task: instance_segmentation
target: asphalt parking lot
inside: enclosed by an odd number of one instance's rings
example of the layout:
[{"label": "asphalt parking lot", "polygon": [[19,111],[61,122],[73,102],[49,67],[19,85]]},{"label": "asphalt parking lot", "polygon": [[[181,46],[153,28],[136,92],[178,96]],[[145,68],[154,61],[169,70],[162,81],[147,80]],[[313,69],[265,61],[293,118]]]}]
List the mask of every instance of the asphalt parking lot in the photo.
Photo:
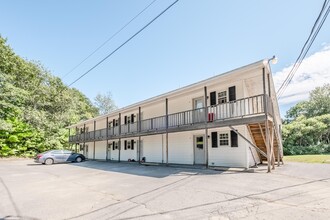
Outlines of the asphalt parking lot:
[{"label": "asphalt parking lot", "polygon": [[31,160],[0,160],[0,219],[287,219],[330,219],[330,164],[310,164],[288,163],[269,174],[262,168],[254,173],[171,167],[155,166],[143,166],[135,164],[88,161],[82,163],[58,164],[49,166],[36,164]]}]

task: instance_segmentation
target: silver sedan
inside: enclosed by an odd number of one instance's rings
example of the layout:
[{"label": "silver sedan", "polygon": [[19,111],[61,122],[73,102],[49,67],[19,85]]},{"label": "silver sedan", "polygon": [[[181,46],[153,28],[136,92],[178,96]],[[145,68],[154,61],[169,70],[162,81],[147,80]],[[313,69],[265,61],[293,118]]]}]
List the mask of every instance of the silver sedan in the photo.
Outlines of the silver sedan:
[{"label": "silver sedan", "polygon": [[50,150],[52,151],[48,151],[38,154],[34,159],[34,160],[36,163],[40,163],[48,165],[50,165],[54,163],[73,162],[81,162],[85,160],[85,156],[81,154],[66,150]]}]

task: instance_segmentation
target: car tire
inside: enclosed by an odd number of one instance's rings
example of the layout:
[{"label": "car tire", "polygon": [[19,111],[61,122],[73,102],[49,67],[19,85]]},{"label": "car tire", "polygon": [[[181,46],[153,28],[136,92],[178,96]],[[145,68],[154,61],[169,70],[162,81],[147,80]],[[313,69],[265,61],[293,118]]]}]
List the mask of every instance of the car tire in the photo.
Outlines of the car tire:
[{"label": "car tire", "polygon": [[75,161],[75,162],[80,163],[78,162],[83,162],[81,161],[83,160],[80,156],[76,158]]},{"label": "car tire", "polygon": [[46,159],[44,164],[47,165],[52,165],[54,162],[52,158],[48,158]]}]

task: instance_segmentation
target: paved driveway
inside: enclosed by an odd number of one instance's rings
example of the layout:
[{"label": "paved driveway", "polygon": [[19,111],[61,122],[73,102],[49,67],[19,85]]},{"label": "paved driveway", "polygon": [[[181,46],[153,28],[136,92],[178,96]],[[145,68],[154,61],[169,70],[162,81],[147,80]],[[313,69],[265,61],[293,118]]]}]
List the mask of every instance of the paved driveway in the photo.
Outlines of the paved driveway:
[{"label": "paved driveway", "polygon": [[140,166],[135,164],[88,161],[83,163],[58,164],[50,166],[35,164],[30,160],[0,160],[0,219],[278,219],[330,219],[330,164],[310,164],[288,163],[270,174],[265,172],[265,167],[254,173],[236,172],[154,166]]}]

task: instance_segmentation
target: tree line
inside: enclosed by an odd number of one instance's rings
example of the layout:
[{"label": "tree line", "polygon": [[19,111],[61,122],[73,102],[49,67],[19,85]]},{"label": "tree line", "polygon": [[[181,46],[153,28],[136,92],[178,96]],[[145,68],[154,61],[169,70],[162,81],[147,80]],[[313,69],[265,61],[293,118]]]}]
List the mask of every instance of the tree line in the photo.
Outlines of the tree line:
[{"label": "tree line", "polygon": [[309,99],[306,101],[299,102],[288,110],[283,123],[283,130],[282,130],[284,153],[286,155],[309,154],[319,154],[330,153],[330,84],[325,84],[324,86],[315,88],[314,90],[310,92]]},{"label": "tree line", "polygon": [[[37,153],[51,149],[60,149],[68,146],[68,130],[64,127],[82,120],[94,117],[99,114],[100,109],[94,106],[93,104],[86,96],[76,89],[70,88],[64,84],[60,78],[54,76],[39,63],[26,60],[15,54],[11,47],[7,45],[6,40],[0,36],[0,157],[15,156],[32,156]],[[102,108],[107,108],[107,103],[97,103]]]}]

